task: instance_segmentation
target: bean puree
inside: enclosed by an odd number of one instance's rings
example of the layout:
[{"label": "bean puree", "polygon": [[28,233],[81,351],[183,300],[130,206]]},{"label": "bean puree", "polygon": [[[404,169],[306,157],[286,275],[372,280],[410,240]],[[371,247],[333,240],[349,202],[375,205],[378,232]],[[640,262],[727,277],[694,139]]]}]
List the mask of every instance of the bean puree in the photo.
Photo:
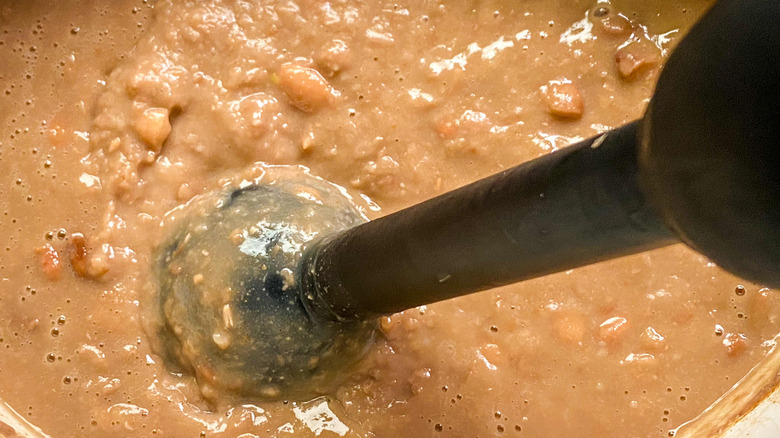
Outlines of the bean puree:
[{"label": "bean puree", "polygon": [[[337,389],[312,400],[261,400],[209,397],[190,373],[171,371],[161,357],[147,303],[153,252],[162,239],[166,213],[230,180],[258,177],[265,165],[305,165],[316,175],[346,188],[368,217],[378,217],[641,116],[664,58],[711,2],[702,0],[584,0],[470,1],[172,0],[4,1],[0,2],[0,343],[0,398],[22,418],[52,437],[493,437],[663,437],[714,402],[766,354],[780,328],[780,302],[774,291],[740,280],[681,245],[607,262],[412,310],[380,320],[380,333],[356,371]],[[23,432],[19,422],[0,426],[0,437]]]}]

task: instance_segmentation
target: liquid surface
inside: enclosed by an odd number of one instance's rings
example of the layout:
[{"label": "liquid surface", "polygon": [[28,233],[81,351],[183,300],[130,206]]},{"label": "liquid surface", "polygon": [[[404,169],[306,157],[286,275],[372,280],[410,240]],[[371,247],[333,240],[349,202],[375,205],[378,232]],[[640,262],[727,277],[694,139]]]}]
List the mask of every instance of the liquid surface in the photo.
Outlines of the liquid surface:
[{"label": "liquid surface", "polygon": [[207,403],[193,375],[171,373],[159,355],[158,339],[148,336],[152,315],[143,310],[156,245],[162,241],[168,213],[198,195],[237,178],[255,178],[261,164],[304,164],[316,175],[345,187],[370,218],[385,214],[640,117],[665,56],[710,3],[705,1],[579,1],[327,2],[303,0],[245,2],[100,0],[91,2],[0,1],[0,236],[0,398],[50,436],[210,437],[325,436],[373,437],[606,436],[661,437],[711,404],[763,356],[780,325],[776,293],[731,276],[685,247],[676,246],[575,270],[401,313],[380,321],[381,334],[356,372],[331,395],[308,401],[257,402],[250,399]]}]

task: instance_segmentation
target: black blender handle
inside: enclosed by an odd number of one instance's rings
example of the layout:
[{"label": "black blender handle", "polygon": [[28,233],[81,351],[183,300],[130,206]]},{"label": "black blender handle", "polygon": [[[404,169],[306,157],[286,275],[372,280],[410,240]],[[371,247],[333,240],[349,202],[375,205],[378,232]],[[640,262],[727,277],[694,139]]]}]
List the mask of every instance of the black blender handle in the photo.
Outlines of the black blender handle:
[{"label": "black blender handle", "polygon": [[739,275],[780,287],[780,145],[774,135],[780,123],[780,3],[775,0],[720,0],[677,47],[661,75],[653,101],[643,119],[560,150],[398,212],[345,231],[313,245],[305,255],[300,268],[304,302],[316,312],[340,320],[361,319],[389,313],[677,242],[679,238]]},{"label": "black blender handle", "polygon": [[743,277],[773,287],[780,287],[780,118],[780,0],[719,0],[680,43],[664,67],[642,126],[640,157],[641,176],[645,192],[673,232],[685,243],[707,256],[722,267]]},{"label": "black blender handle", "polygon": [[636,142],[638,122],[634,122],[614,131],[589,139],[398,212],[350,229],[322,242],[309,251],[309,280],[318,283],[317,293],[340,317],[355,318],[393,312],[620,256],[677,242],[656,213],[650,209],[639,185]]}]

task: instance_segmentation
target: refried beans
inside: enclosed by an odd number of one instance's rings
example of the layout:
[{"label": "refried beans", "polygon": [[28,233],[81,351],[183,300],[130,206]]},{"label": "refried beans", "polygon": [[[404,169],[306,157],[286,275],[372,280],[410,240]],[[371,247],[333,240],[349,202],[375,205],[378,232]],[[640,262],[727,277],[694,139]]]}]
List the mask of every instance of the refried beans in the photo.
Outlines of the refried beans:
[{"label": "refried beans", "polygon": [[[640,117],[668,52],[709,5],[710,1],[570,0],[487,1],[143,0],[4,1],[0,1],[0,320],[0,398],[25,419],[52,437],[440,437],[663,437],[714,402],[764,356],[780,328],[780,302],[774,291],[736,278],[685,247],[677,245],[403,312],[380,320],[381,333],[354,374],[339,389],[315,399],[266,402],[250,399],[209,401],[192,375],[169,372],[148,329],[145,299],[153,250],[163,237],[161,225],[169,211],[239,175],[249,175],[266,165],[304,165],[316,175],[346,188],[369,217],[378,217]],[[0,425],[0,436],[14,436],[14,427]]]}]

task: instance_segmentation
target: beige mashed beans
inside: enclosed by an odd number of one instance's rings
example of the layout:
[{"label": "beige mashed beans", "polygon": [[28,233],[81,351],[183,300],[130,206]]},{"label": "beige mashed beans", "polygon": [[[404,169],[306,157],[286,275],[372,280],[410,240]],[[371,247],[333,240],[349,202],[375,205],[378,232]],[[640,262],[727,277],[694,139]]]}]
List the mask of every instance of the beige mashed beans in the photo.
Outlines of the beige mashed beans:
[{"label": "beige mashed beans", "polygon": [[[772,291],[730,276],[699,255],[679,245],[412,310],[381,320],[381,334],[358,370],[339,390],[314,400],[206,402],[193,376],[169,373],[145,331],[143,289],[148,282],[152,249],[162,238],[160,224],[169,210],[237,175],[250,174],[257,163],[306,165],[313,173],[347,188],[370,217],[377,217],[641,116],[664,58],[710,2],[595,0],[312,1],[4,1],[0,2],[0,307],[0,397],[23,417],[53,437],[336,437],[660,437],[704,410],[764,356],[780,327],[778,299]],[[10,427],[0,425],[0,435],[14,435]]]}]

